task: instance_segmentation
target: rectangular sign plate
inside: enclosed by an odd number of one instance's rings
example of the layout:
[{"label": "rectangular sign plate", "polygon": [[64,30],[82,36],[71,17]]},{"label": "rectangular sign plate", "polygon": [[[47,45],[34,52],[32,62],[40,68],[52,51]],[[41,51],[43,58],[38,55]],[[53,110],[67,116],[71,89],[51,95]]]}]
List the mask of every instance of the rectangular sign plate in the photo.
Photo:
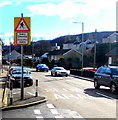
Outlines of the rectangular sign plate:
[{"label": "rectangular sign plate", "polygon": [[17,32],[17,44],[23,44],[21,45],[25,44],[23,45],[28,44],[28,32]]}]

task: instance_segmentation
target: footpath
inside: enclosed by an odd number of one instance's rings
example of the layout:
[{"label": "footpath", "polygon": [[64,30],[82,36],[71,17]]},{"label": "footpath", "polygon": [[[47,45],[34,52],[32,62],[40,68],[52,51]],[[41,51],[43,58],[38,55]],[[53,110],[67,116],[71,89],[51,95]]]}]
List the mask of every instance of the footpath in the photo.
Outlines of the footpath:
[{"label": "footpath", "polygon": [[6,104],[7,100],[7,96],[5,95],[7,95],[6,91],[7,93],[6,86],[7,76],[7,72],[8,71],[4,70],[3,71],[0,75],[0,108],[4,107],[2,106],[7,106],[7,102]]}]

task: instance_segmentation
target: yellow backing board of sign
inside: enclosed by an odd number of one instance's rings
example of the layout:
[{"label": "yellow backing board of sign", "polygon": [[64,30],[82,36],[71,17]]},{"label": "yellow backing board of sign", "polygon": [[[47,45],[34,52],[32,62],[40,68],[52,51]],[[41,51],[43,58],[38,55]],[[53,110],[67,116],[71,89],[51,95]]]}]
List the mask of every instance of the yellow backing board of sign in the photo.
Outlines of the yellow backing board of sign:
[{"label": "yellow backing board of sign", "polygon": [[15,17],[14,20],[14,45],[30,45],[31,43],[31,30],[30,17]]}]

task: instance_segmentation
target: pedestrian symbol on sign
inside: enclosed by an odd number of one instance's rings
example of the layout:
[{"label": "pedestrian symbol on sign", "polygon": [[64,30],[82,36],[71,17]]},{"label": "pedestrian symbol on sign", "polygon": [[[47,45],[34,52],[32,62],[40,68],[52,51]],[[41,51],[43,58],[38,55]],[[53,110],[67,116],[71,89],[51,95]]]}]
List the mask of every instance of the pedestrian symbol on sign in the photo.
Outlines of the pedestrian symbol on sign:
[{"label": "pedestrian symbol on sign", "polygon": [[24,24],[25,23],[21,22],[20,27],[21,30],[23,28],[24,30]]}]

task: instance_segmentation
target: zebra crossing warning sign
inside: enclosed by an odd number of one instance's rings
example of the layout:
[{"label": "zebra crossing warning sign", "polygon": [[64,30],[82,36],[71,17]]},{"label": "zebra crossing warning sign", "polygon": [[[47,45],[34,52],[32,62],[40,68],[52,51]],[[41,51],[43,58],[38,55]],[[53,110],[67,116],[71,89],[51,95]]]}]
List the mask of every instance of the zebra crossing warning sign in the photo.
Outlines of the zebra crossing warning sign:
[{"label": "zebra crossing warning sign", "polygon": [[31,38],[30,23],[30,17],[15,17],[14,20],[14,44],[17,45],[30,45],[31,43]]},{"label": "zebra crossing warning sign", "polygon": [[30,29],[24,19],[21,17],[21,18],[15,29],[15,31],[30,31]]}]

